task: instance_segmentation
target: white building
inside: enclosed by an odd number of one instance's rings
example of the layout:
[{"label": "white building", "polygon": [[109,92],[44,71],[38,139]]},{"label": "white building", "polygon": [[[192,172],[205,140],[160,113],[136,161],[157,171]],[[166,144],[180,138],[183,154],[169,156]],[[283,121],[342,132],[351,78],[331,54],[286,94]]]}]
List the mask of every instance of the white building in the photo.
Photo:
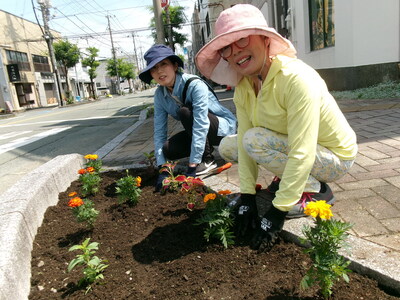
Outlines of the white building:
[{"label": "white building", "polygon": [[217,1],[199,0],[192,17],[193,27],[193,51],[198,52],[199,48],[214,37],[214,23],[220,12],[236,3],[246,3],[253,4],[261,10],[266,18],[269,26],[273,27],[282,35],[291,40],[297,50],[297,56],[318,71],[324,79],[331,90],[342,90],[359,88],[390,80],[400,80],[400,0],[265,0],[243,1]]}]

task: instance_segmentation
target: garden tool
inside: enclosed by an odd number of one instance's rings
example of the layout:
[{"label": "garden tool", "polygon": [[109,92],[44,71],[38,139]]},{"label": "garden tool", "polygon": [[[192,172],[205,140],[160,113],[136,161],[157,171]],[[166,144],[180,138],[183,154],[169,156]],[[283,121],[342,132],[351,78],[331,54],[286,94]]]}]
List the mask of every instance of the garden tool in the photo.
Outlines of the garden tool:
[{"label": "garden tool", "polygon": [[225,164],[218,168],[211,171],[204,177],[202,179],[208,178],[209,177],[220,173],[225,170],[229,169],[232,165],[233,164],[229,162]]}]

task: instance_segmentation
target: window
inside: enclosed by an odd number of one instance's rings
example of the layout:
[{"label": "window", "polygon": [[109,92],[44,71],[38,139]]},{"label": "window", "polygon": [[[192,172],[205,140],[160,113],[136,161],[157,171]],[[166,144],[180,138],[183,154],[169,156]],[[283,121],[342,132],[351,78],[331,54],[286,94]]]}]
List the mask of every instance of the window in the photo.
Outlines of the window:
[{"label": "window", "polygon": [[48,59],[49,58],[45,56],[33,55],[32,54],[33,65],[34,63],[34,68],[35,72],[50,72],[51,70]]},{"label": "window", "polygon": [[209,37],[211,32],[210,24],[209,15],[207,12],[206,21],[207,37]]},{"label": "window", "polygon": [[19,70],[22,71],[29,71],[31,70],[30,65],[28,59],[28,57],[26,53],[16,51],[6,50],[6,54],[8,62],[8,64],[18,64]]},{"label": "window", "polygon": [[310,46],[312,51],[325,48],[330,47],[335,45],[335,35],[333,13],[334,15],[334,0],[309,0],[309,4],[310,40]]}]

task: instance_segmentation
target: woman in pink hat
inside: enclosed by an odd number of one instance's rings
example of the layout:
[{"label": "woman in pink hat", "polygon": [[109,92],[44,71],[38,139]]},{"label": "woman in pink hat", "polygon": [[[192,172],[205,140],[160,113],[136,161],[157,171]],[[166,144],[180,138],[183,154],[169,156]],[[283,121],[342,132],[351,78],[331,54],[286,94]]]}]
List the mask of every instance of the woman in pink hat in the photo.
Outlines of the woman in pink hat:
[{"label": "woman in pink hat", "polygon": [[[316,71],[296,57],[296,51],[290,41],[284,38],[268,25],[261,11],[254,6],[246,4],[238,4],[221,12],[215,24],[216,37],[204,46],[196,56],[196,64],[203,75],[218,83],[235,86],[234,100],[238,122],[238,135],[225,137],[220,143],[219,150],[222,157],[229,161],[237,161],[239,169],[241,200],[236,221],[240,234],[244,234],[251,224],[256,224],[256,231],[252,240],[252,247],[261,251],[269,250],[276,241],[284,223],[285,217],[296,217],[303,216],[303,210],[308,201],[324,200],[328,203],[333,203],[335,199],[327,183],[338,179],[345,175],[353,164],[357,153],[356,136],[328,90],[326,84]],[[275,178],[266,190],[274,196],[273,203],[263,216],[258,216],[255,193],[255,188],[259,170],[258,164],[275,174]]]}]

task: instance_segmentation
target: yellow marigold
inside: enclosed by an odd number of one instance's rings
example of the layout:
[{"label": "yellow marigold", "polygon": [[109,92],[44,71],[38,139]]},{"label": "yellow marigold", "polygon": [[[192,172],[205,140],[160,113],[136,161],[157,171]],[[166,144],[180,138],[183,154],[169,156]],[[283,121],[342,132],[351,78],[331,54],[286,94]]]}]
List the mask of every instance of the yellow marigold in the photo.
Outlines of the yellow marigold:
[{"label": "yellow marigold", "polygon": [[333,215],[330,208],[332,206],[329,204],[327,204],[325,200],[321,200],[313,202],[309,202],[305,208],[304,213],[315,218],[319,217],[323,219],[329,220]]},{"label": "yellow marigold", "polygon": [[222,195],[226,195],[231,194],[231,191],[229,190],[220,190],[222,191],[218,191],[218,194]]},{"label": "yellow marigold", "polygon": [[137,185],[135,186],[140,187],[141,185],[142,179],[139,175],[138,177],[137,175],[136,180]]},{"label": "yellow marigold", "polygon": [[75,191],[68,194],[69,197],[73,197],[77,195],[77,191],[76,193]]},{"label": "yellow marigold", "polygon": [[86,171],[90,173],[96,172],[95,171],[94,167],[88,167],[87,166]]},{"label": "yellow marigold", "polygon": [[82,175],[86,173],[87,172],[86,169],[79,169],[78,172],[78,174]]},{"label": "yellow marigold", "polygon": [[211,194],[207,194],[205,195],[203,200],[205,203],[209,201],[210,200],[214,200],[216,198],[216,194],[214,193],[209,193]]},{"label": "yellow marigold", "polygon": [[79,197],[75,197],[75,198],[70,199],[69,203],[68,201],[68,206],[71,207],[78,207],[84,204],[83,200]]},{"label": "yellow marigold", "polygon": [[98,156],[97,154],[88,154],[84,156],[85,159],[94,160],[95,160],[99,157]]}]

